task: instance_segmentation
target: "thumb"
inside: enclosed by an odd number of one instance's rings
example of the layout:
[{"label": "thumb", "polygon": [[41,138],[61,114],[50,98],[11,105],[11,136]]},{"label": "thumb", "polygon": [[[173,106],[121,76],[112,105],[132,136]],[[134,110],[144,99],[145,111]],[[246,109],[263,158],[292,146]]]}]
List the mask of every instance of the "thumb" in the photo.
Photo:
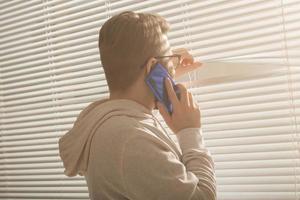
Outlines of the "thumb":
[{"label": "thumb", "polygon": [[158,109],[160,113],[168,125],[169,122],[170,124],[171,118],[168,112],[165,107],[162,103],[158,101],[157,104]]}]

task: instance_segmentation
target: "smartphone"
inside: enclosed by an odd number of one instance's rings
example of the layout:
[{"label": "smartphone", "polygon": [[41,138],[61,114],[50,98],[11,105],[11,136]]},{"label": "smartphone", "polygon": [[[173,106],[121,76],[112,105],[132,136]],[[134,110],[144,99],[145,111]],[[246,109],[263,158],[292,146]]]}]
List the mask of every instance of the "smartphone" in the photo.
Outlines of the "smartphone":
[{"label": "smartphone", "polygon": [[157,101],[161,102],[167,109],[170,115],[174,111],[171,103],[168,97],[167,91],[165,87],[165,82],[164,82],[167,77],[171,80],[172,85],[179,100],[180,98],[180,92],[173,79],[168,72],[166,68],[159,63],[156,63],[155,65],[147,76],[145,80],[146,84],[148,85],[150,89],[153,93]]}]

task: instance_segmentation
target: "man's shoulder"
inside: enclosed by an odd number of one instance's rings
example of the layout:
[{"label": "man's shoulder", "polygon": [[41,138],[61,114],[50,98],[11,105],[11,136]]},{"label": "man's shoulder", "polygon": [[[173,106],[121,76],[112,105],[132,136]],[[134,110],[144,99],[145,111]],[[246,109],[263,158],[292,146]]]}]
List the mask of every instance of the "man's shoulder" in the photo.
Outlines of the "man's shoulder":
[{"label": "man's shoulder", "polygon": [[121,130],[134,129],[142,126],[137,119],[124,115],[119,115],[117,116],[112,116],[105,120],[105,121],[103,124],[103,125],[108,127],[113,130]]},{"label": "man's shoulder", "polygon": [[107,119],[103,124],[102,128],[107,131],[107,132],[120,134],[130,136],[130,137],[135,136],[140,137],[153,138],[153,137],[157,138],[157,133],[156,135],[154,128],[156,127],[150,128],[149,129],[149,125],[145,126],[145,124],[140,122],[140,120],[133,117],[128,116],[124,115],[119,115],[121,116],[113,116]]}]

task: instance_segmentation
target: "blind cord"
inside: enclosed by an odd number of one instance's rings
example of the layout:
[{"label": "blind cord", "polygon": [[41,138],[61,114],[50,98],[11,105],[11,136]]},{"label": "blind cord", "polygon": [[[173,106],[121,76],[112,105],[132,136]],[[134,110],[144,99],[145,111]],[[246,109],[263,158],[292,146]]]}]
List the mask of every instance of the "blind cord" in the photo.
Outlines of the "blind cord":
[{"label": "blind cord", "polygon": [[[287,67],[287,76],[289,100],[290,107],[289,111],[290,117],[294,122],[295,126],[295,134],[293,139],[293,143],[298,151],[298,156],[300,152],[299,146],[300,147],[298,139],[298,133],[296,111],[294,99],[293,85],[292,82],[292,71],[290,63],[289,54],[287,44],[287,39],[286,32],[287,34],[285,23],[286,25],[285,18],[283,0],[281,0],[280,3],[281,14],[282,22],[282,30],[284,45],[283,49],[284,57],[284,62]],[[297,168],[299,167],[297,159],[293,159],[295,160],[294,174],[295,180],[295,187],[294,185],[295,191],[295,200],[299,200],[298,187]]]}]

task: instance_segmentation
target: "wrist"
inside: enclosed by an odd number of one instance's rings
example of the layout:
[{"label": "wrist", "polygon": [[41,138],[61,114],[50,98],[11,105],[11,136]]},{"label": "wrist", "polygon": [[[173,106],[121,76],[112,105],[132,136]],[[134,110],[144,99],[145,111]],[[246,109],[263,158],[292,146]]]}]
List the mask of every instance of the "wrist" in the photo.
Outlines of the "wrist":
[{"label": "wrist", "polygon": [[175,133],[178,140],[178,142],[183,152],[186,150],[191,149],[201,149],[205,148],[205,146],[202,135],[202,129],[200,128],[185,128]]}]

